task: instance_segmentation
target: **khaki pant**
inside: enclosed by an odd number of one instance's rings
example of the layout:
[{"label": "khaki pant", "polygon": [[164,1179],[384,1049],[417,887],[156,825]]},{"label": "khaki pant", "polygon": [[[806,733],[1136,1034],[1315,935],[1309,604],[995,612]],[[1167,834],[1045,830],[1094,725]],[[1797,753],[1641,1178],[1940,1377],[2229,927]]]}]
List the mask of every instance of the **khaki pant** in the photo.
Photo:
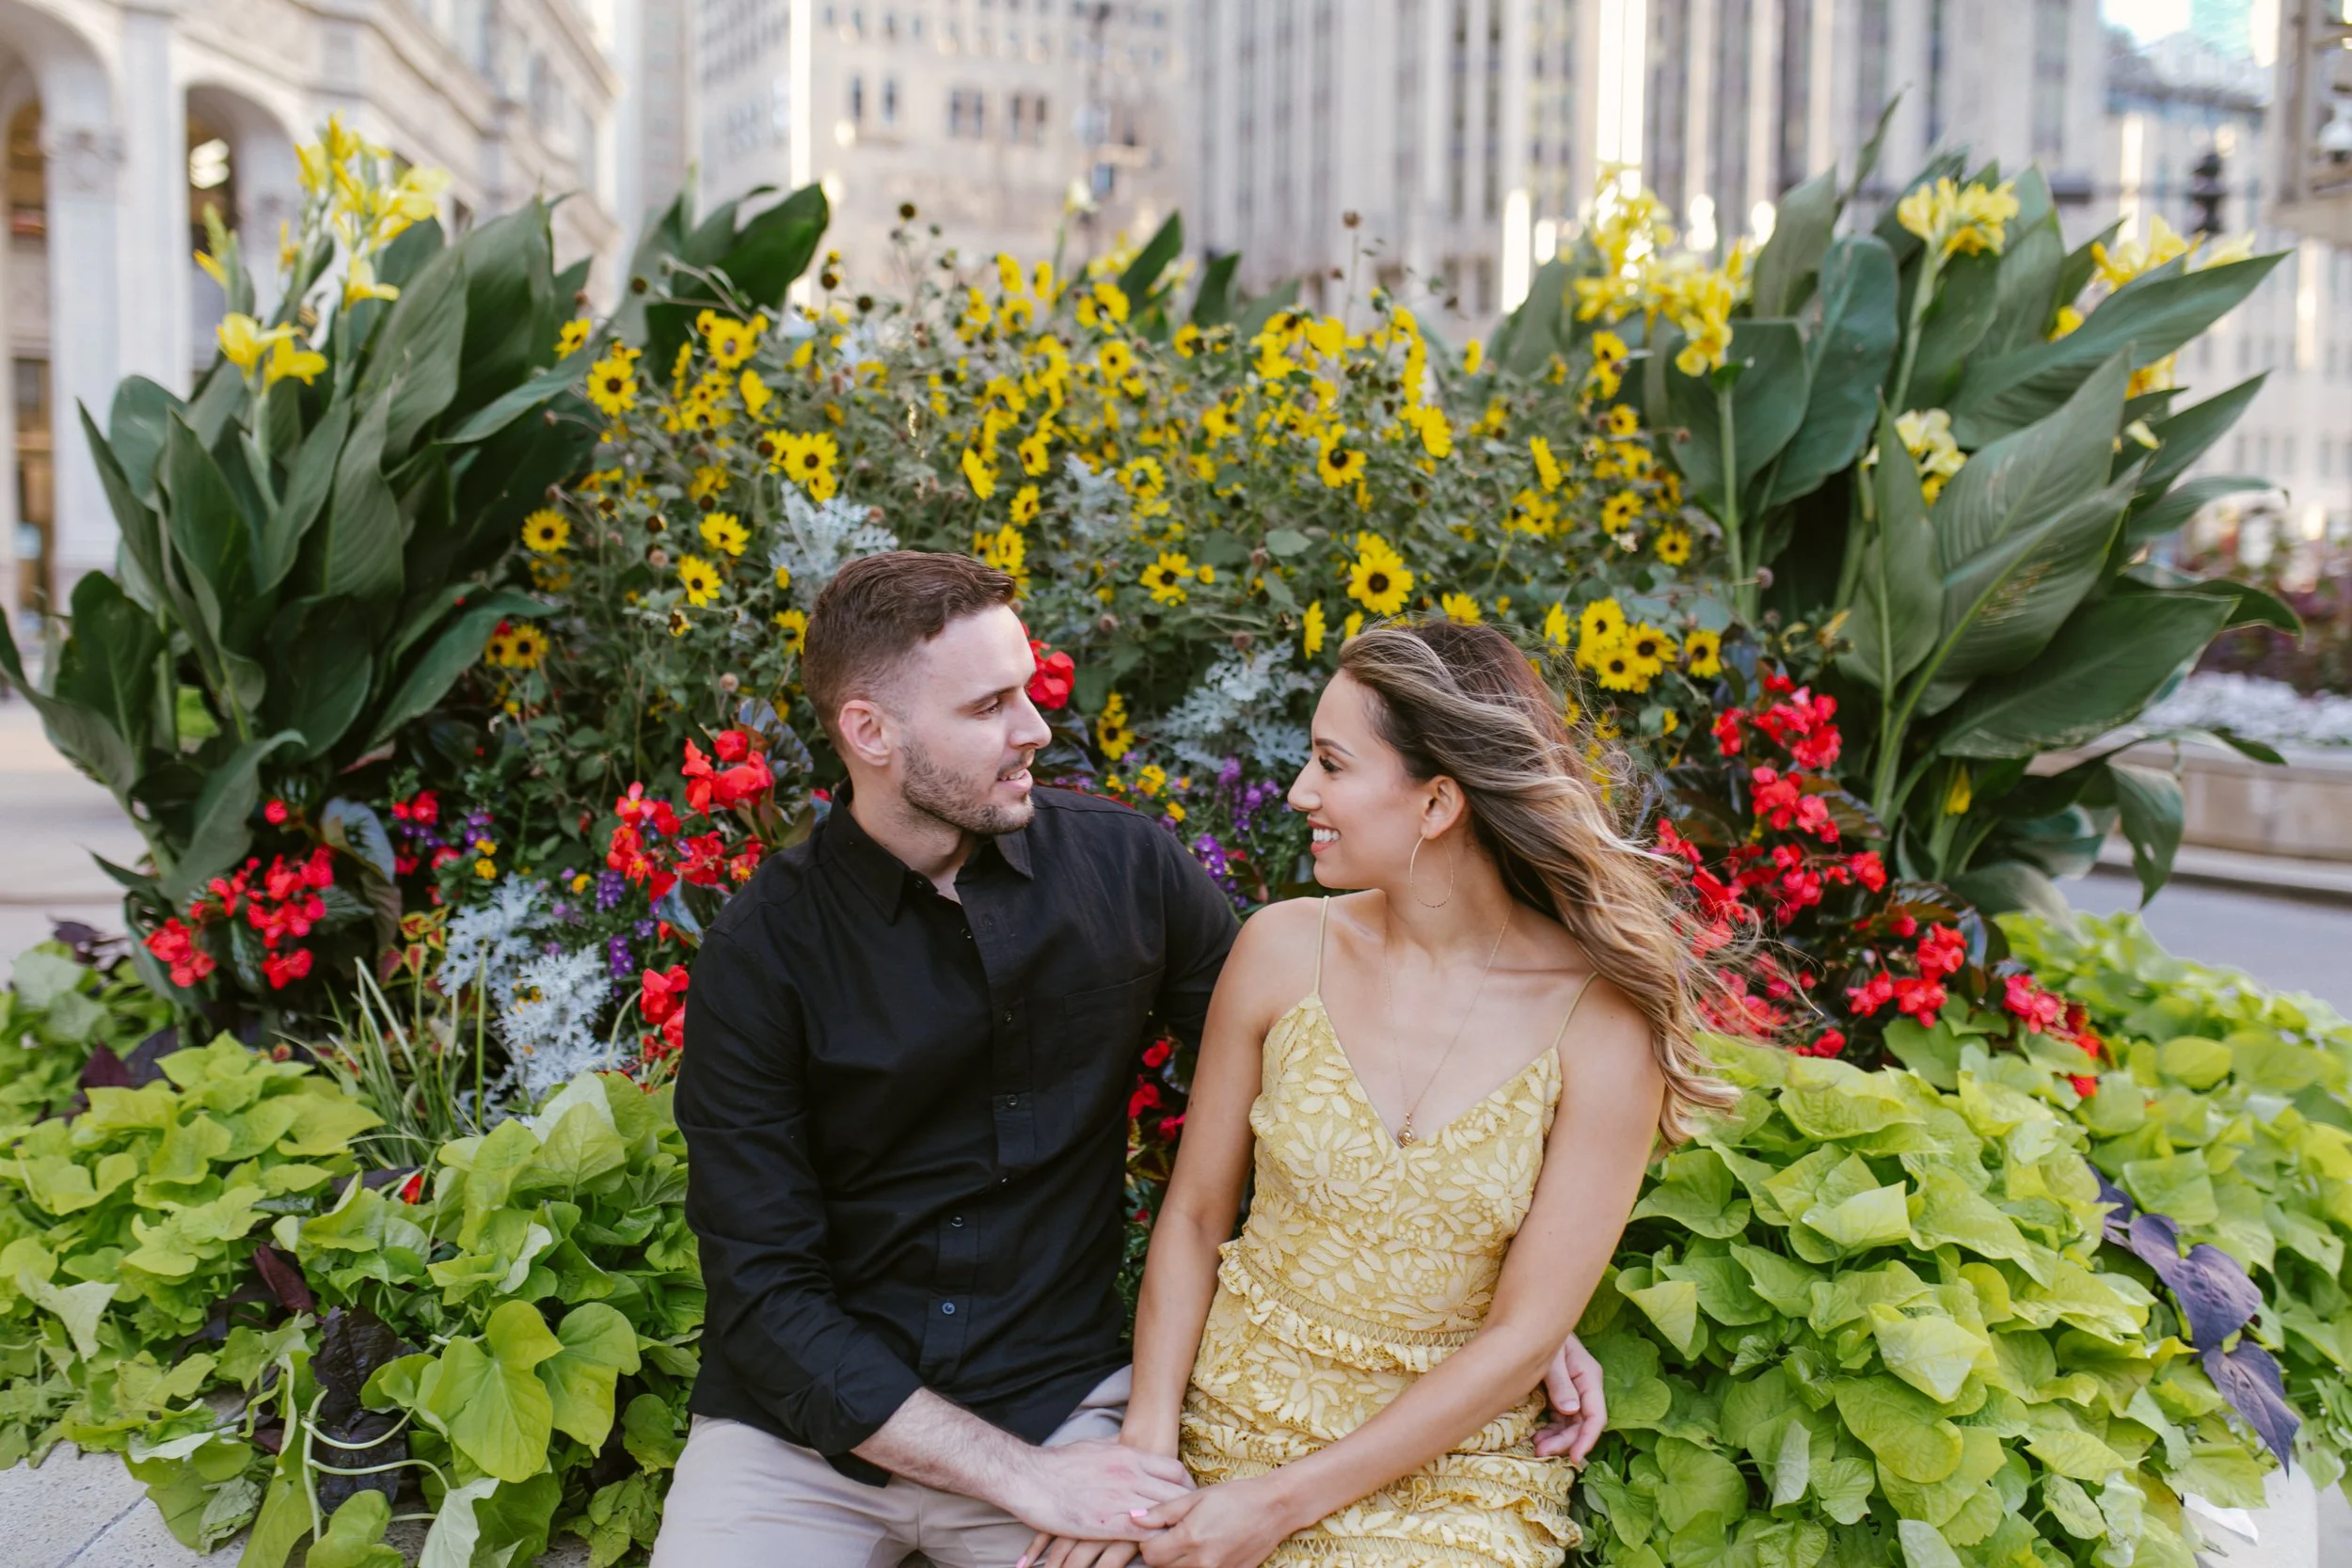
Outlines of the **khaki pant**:
[{"label": "khaki pant", "polygon": [[[695,1417],[665,1507],[664,1520],[653,1553],[653,1568],[892,1568],[927,1560],[940,1568],[1012,1568],[1035,1532],[991,1504],[896,1477],[884,1487],[867,1486],[838,1474],[818,1454],[739,1422]],[[1047,1446],[1119,1435],[1130,1392],[1131,1373],[1124,1368],[1101,1383],[1045,1442]]]}]

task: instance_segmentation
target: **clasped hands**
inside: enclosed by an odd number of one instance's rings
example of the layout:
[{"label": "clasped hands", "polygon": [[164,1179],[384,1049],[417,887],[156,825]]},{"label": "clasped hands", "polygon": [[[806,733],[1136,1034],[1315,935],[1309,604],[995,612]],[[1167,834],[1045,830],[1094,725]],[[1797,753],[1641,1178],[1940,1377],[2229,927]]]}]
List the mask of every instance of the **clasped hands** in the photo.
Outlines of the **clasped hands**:
[{"label": "clasped hands", "polygon": [[[1085,1464],[1102,1464],[1101,1450],[1125,1450],[1116,1462],[1134,1490],[1123,1520],[1112,1510],[1112,1487],[1083,1485],[1084,1499],[1062,1496],[1051,1509],[1015,1511],[1032,1523],[1053,1525],[1038,1532],[1014,1568],[1126,1568],[1138,1559],[1149,1568],[1257,1568],[1294,1528],[1273,1504],[1271,1478],[1262,1477],[1195,1490],[1173,1456],[1102,1440],[1044,1451]],[[1534,1449],[1542,1457],[1565,1456],[1580,1466],[1607,1427],[1607,1412],[1599,1366],[1575,1337],[1569,1336],[1546,1370],[1545,1387],[1553,1417],[1535,1435]]]}]

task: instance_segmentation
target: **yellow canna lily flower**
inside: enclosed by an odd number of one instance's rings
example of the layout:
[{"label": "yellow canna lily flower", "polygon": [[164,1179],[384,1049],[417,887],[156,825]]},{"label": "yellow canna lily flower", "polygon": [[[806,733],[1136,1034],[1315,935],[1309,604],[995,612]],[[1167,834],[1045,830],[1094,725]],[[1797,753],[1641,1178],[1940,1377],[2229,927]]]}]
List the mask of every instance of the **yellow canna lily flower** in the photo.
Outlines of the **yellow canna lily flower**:
[{"label": "yellow canna lily flower", "polygon": [[206,251],[199,250],[194,253],[194,261],[225,291],[229,286],[228,274],[219,260]]},{"label": "yellow canna lily flower", "polygon": [[300,346],[290,331],[273,338],[263,371],[264,390],[289,376],[299,380],[307,386],[312,383],[316,375],[327,367],[326,356],[305,346]]},{"label": "yellow canna lily flower", "polygon": [[284,326],[264,330],[254,318],[240,312],[229,312],[216,328],[216,337],[224,357],[244,372],[250,373],[271,345],[292,336],[294,329]]},{"label": "yellow canna lily flower", "polygon": [[379,283],[375,280],[371,261],[365,257],[358,257],[352,261],[343,294],[343,302],[346,307],[370,299],[392,300],[397,298],[400,291],[396,286]]}]

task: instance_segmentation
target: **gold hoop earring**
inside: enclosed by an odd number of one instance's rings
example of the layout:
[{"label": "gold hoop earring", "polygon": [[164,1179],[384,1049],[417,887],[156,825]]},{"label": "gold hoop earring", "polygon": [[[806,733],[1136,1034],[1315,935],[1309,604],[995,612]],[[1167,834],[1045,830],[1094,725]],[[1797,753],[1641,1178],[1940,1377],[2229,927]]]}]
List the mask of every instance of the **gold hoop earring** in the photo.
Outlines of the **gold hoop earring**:
[{"label": "gold hoop earring", "polygon": [[1425,840],[1418,838],[1414,849],[1408,859],[1407,891],[1418,904],[1426,909],[1439,909],[1449,904],[1455,889],[1460,864],[1460,854],[1458,849],[1454,861],[1444,897],[1434,903],[1421,898],[1415,886],[1418,853]]}]

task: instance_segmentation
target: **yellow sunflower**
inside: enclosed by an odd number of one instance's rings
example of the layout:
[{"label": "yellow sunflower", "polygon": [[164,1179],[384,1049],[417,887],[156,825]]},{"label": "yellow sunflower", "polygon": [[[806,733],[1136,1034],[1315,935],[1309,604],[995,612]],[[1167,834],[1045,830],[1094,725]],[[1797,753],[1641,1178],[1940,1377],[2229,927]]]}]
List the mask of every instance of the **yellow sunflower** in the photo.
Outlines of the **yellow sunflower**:
[{"label": "yellow sunflower", "polygon": [[1163,551],[1155,562],[1144,567],[1139,579],[1155,602],[1164,605],[1183,604],[1188,598],[1185,585],[1194,576],[1194,570],[1185,555]]},{"label": "yellow sunflower", "polygon": [[803,650],[807,624],[807,614],[796,609],[788,609],[774,614],[772,622],[779,631],[779,644],[787,654],[798,656]]},{"label": "yellow sunflower", "polygon": [[1530,438],[1529,447],[1540,484],[1546,492],[1557,490],[1562,483],[1562,472],[1548,441],[1540,436]]},{"label": "yellow sunflower", "polygon": [[1102,714],[1096,720],[1095,730],[1097,744],[1106,760],[1117,761],[1132,749],[1136,737],[1129,723],[1126,706],[1122,696],[1115,691],[1107,696]]},{"label": "yellow sunflower", "polygon": [[1579,629],[1581,638],[1607,641],[1621,638],[1628,626],[1623,610],[1613,597],[1603,597],[1587,604],[1580,613]]},{"label": "yellow sunflower", "polygon": [[1010,504],[1009,515],[1013,524],[1025,526],[1037,518],[1041,509],[1040,490],[1036,484],[1025,484],[1018,489]]},{"label": "yellow sunflower", "polygon": [[1440,596],[1440,607],[1449,620],[1461,625],[1475,625],[1483,622],[1483,611],[1477,600],[1470,595],[1457,592],[1447,592]]},{"label": "yellow sunflower", "polygon": [[1609,433],[1617,436],[1627,436],[1635,434],[1639,428],[1639,418],[1629,404],[1618,404],[1610,407],[1603,418],[1602,424]]},{"label": "yellow sunflower", "polygon": [[692,554],[680,557],[676,572],[690,604],[697,608],[707,606],[718,594],[722,583],[718,572],[711,562]]},{"label": "yellow sunflower", "polygon": [[1343,447],[1335,437],[1322,443],[1318,464],[1318,470],[1324,483],[1330,488],[1343,488],[1363,477],[1367,465],[1366,454],[1360,451]]},{"label": "yellow sunflower", "polygon": [[1018,443],[1016,450],[1024,472],[1032,477],[1041,477],[1046,473],[1050,466],[1050,435],[1046,430],[1041,429]]},{"label": "yellow sunflower", "polygon": [[698,313],[695,324],[712,357],[722,369],[730,370],[749,359],[756,348],[759,337],[769,325],[764,314],[748,323],[722,317],[709,309]]},{"label": "yellow sunflower", "polygon": [[1652,675],[1643,670],[1621,644],[1603,653],[1595,667],[1598,682],[1604,689],[1620,691],[1641,691],[1646,689]]},{"label": "yellow sunflower", "polygon": [[1113,341],[1104,344],[1097,356],[1097,363],[1106,382],[1115,383],[1123,379],[1133,371],[1134,356],[1132,350],[1122,342]]},{"label": "yellow sunflower", "polygon": [[559,357],[565,357],[582,346],[593,333],[594,323],[583,317],[565,322],[560,330],[556,347]]},{"label": "yellow sunflower", "polygon": [[1327,632],[1325,613],[1320,599],[1311,603],[1302,619],[1301,630],[1303,654],[1311,659],[1319,653],[1325,642]]},{"label": "yellow sunflower", "polygon": [[507,640],[507,651],[504,662],[508,667],[520,670],[536,669],[549,648],[549,641],[546,633],[532,624],[524,623],[512,627]]},{"label": "yellow sunflower", "polygon": [[634,369],[640,351],[622,345],[615,345],[608,356],[592,366],[586,388],[591,401],[609,417],[618,418],[635,405],[639,390]]},{"label": "yellow sunflower", "polygon": [[839,450],[833,435],[822,432],[803,436],[784,431],[775,441],[771,465],[782,470],[787,478],[800,484],[810,499],[820,501],[830,499],[837,488],[836,467]]},{"label": "yellow sunflower", "polygon": [[1668,526],[1660,531],[1652,544],[1659,560],[1669,565],[1681,565],[1691,557],[1692,540],[1689,531],[1678,526]]},{"label": "yellow sunflower", "polygon": [[740,557],[749,540],[749,532],[733,514],[714,512],[705,515],[700,524],[699,532],[705,544],[714,550],[731,557]]},{"label": "yellow sunflower", "polygon": [[994,467],[976,450],[967,447],[961,453],[961,468],[974,494],[978,499],[985,501],[993,496],[995,486]]},{"label": "yellow sunflower", "polygon": [[529,514],[523,521],[522,539],[527,547],[534,553],[543,555],[560,552],[567,546],[570,531],[568,521],[553,508],[542,508]]},{"label": "yellow sunflower", "polygon": [[1637,492],[1621,490],[1606,499],[1602,508],[1603,528],[1613,533],[1629,527],[1640,516],[1643,502]]},{"label": "yellow sunflower", "polygon": [[1366,533],[1359,536],[1358,560],[1351,565],[1348,594],[1375,615],[1392,615],[1403,610],[1415,578],[1395,551],[1375,534]]},{"label": "yellow sunflower", "polygon": [[1546,613],[1542,627],[1543,635],[1548,644],[1557,650],[1565,650],[1569,641],[1569,622],[1563,604],[1555,602]]},{"label": "yellow sunflower", "polygon": [[1684,639],[1682,650],[1688,673],[1694,677],[1710,678],[1721,673],[1721,634],[1710,630],[1697,629],[1690,632]]},{"label": "yellow sunflower", "polygon": [[1621,640],[1621,646],[1647,674],[1655,674],[1676,657],[1677,649],[1673,639],[1661,630],[1645,623],[1630,626]]}]

